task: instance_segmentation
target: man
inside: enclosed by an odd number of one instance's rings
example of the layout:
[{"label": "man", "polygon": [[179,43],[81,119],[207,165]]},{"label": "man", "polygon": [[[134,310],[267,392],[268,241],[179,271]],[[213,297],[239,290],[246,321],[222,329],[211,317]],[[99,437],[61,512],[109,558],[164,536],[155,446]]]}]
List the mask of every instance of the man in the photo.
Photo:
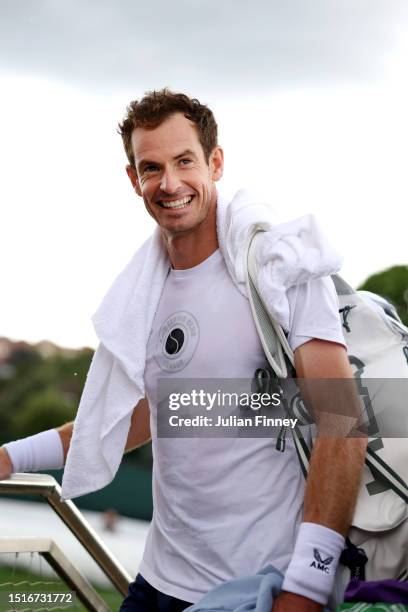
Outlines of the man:
[{"label": "man", "polygon": [[[265,359],[247,299],[237,291],[220,251],[217,230],[217,182],[223,177],[224,153],[217,142],[217,127],[211,110],[184,95],[164,90],[147,94],[140,102],[132,102],[120,129],[129,163],[125,169],[134,189],[157,224],[171,268],[162,289],[147,343],[144,376],[146,399],[140,400],[134,410],[125,449],[139,445],[149,435],[145,424],[148,403],[152,416],[154,466],[153,485],[155,510],[140,571],[121,610],[182,610],[220,582],[261,570],[268,562],[286,573],[282,592],[273,604],[273,612],[316,612],[322,610],[333,586],[333,576],[352,517],[364,460],[365,440],[320,437],[315,444],[305,491],[292,444],[284,453],[276,452],[270,439],[158,439],[156,433],[157,401],[157,380],[179,378],[252,378],[256,369],[265,365]],[[352,378],[342,335],[334,290],[328,277],[289,288],[290,322],[288,338],[294,352],[297,376],[306,379]],[[31,443],[31,457],[39,453],[39,440],[25,440],[0,450],[0,476],[9,474],[15,462],[27,469],[27,460],[18,460]],[[65,457],[71,441],[71,423],[54,432],[45,432],[49,449],[54,445],[56,458],[62,444]],[[187,313],[189,326],[198,332],[188,337],[176,324],[179,313]],[[327,572],[315,568],[313,551],[317,549],[328,562]],[[172,358],[182,348],[184,357],[175,362]],[[80,439],[81,427],[78,423],[76,440]],[[304,516],[299,526],[302,503]]]}]

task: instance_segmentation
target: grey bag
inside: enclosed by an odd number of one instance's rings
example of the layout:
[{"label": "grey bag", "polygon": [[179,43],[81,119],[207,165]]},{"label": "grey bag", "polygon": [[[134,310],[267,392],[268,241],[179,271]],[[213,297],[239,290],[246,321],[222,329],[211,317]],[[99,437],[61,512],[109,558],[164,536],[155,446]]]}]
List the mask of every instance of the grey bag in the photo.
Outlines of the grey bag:
[{"label": "grey bag", "polygon": [[[374,437],[369,439],[362,482],[349,536],[352,543],[363,548],[368,558],[365,570],[366,579],[408,578],[408,438],[384,438]],[[338,295],[345,339],[348,349],[348,355],[357,381],[363,376],[374,381],[393,378],[397,379],[408,378],[408,330],[401,322],[392,306],[378,296],[354,291],[339,275],[333,275],[333,281]],[[313,437],[313,423],[299,395],[285,381],[294,369],[293,354],[282,328],[270,315],[257,288],[257,266],[255,257],[254,238],[259,232],[253,235],[248,251],[247,290],[256,327],[269,364],[289,396],[285,403],[290,406],[291,416],[296,416],[301,424],[310,426],[306,435],[304,429],[297,426],[291,430],[302,472],[307,477]],[[379,382],[375,397],[377,411],[386,410],[389,399],[386,385]],[[408,423],[407,398],[398,397],[393,400],[401,402],[400,413],[405,415],[405,427]],[[350,576],[348,572],[344,572],[343,581],[345,585]]]}]

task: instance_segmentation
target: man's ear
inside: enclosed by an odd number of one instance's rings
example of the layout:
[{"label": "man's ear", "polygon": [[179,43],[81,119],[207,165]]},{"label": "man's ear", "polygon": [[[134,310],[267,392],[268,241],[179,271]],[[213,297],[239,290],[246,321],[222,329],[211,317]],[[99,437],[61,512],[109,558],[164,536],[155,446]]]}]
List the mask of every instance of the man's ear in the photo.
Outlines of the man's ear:
[{"label": "man's ear", "polygon": [[220,180],[223,174],[224,164],[224,155],[223,150],[220,146],[216,146],[211,153],[209,161],[211,172],[211,177],[214,182]]},{"label": "man's ear", "polygon": [[126,166],[126,171],[129,178],[133,187],[137,194],[137,195],[141,197],[142,195],[139,182],[138,176],[135,167],[130,164]]}]

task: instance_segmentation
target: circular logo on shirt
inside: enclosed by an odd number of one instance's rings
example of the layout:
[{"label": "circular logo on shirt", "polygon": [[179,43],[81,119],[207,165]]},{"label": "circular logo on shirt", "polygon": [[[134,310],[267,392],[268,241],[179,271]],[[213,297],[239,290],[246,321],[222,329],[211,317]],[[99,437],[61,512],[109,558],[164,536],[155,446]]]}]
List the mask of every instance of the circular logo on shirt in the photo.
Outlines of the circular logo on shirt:
[{"label": "circular logo on shirt", "polygon": [[181,328],[174,328],[169,334],[166,340],[165,346],[165,350],[168,355],[173,355],[180,352],[184,343],[185,334]]},{"label": "circular logo on shirt", "polygon": [[163,371],[170,372],[177,372],[183,369],[190,361],[194,354],[198,344],[199,338],[199,327],[196,318],[190,313],[183,311],[172,314],[162,325],[159,331],[157,344],[156,359],[159,366]]}]

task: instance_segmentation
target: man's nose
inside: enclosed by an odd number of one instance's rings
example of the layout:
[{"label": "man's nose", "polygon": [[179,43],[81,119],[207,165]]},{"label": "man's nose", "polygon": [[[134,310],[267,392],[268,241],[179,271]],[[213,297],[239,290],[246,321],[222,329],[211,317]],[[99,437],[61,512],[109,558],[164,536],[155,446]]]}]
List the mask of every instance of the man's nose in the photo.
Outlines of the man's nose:
[{"label": "man's nose", "polygon": [[165,168],[162,175],[160,185],[161,190],[167,193],[175,193],[180,185],[180,181],[176,171],[170,168]]}]

